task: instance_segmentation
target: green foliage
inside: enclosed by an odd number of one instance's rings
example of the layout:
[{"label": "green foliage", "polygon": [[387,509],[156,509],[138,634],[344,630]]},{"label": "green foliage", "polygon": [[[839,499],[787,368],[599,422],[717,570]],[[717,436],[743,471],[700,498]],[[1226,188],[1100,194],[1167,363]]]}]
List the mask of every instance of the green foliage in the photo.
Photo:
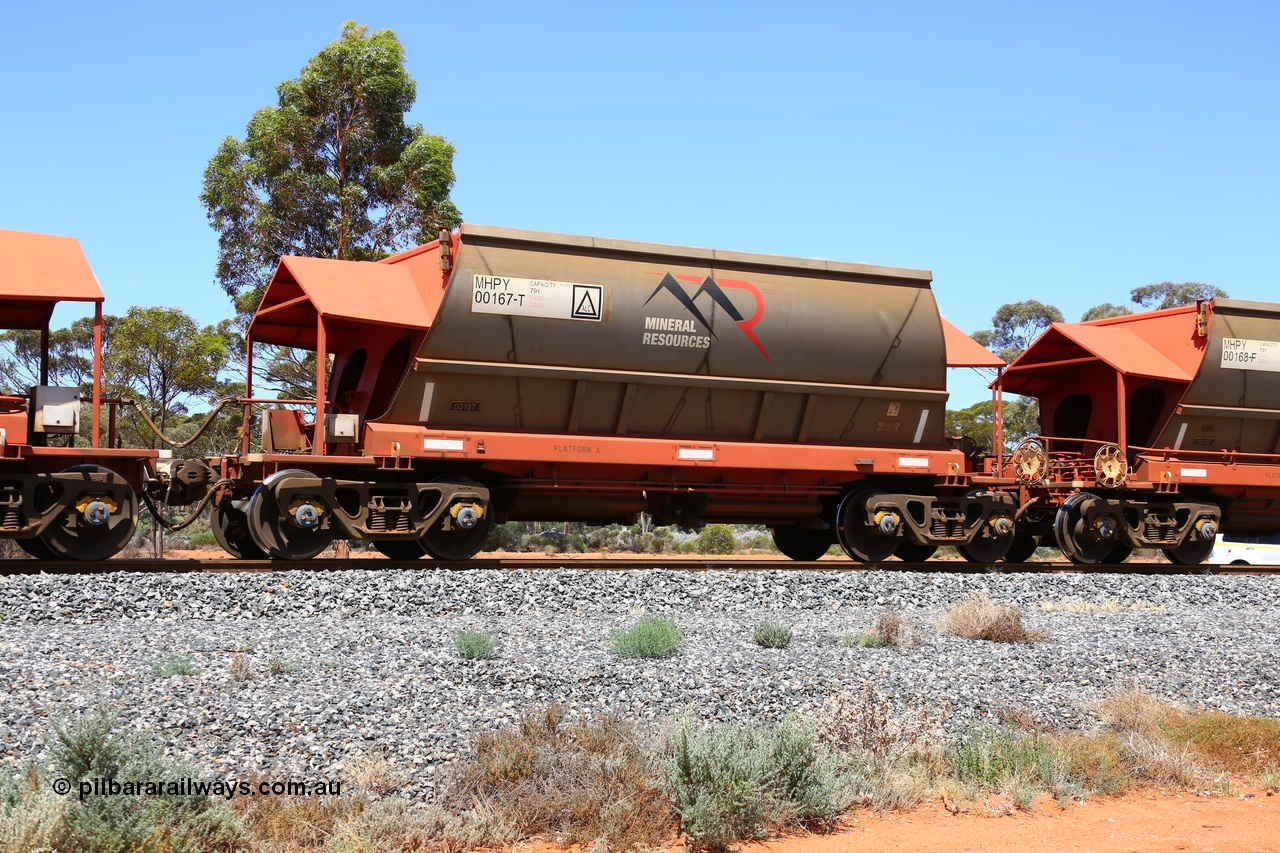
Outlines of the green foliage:
[{"label": "green foliage", "polygon": [[669,619],[655,616],[647,616],[640,619],[630,630],[616,631],[611,635],[610,650],[615,655],[625,658],[666,658],[675,655],[683,641],[683,631],[676,623]]},{"label": "green foliage", "polygon": [[176,676],[191,676],[198,675],[201,671],[189,657],[178,655],[173,655],[153,665],[153,670],[158,677],[165,678]]},{"label": "green foliage", "polygon": [[696,540],[697,552],[701,554],[732,554],[736,552],[737,546],[733,529],[730,525],[722,524],[710,524],[703,528]]},{"label": "green foliage", "polygon": [[1059,756],[1057,748],[1051,740],[1035,735],[1022,734],[1002,728],[985,726],[977,729],[953,745],[947,752],[948,762],[958,780],[986,789],[996,789],[1029,783],[1049,784],[1055,780]]},{"label": "green foliage", "polygon": [[493,634],[479,630],[468,630],[455,635],[454,642],[455,648],[460,657],[469,660],[491,659],[496,656],[497,642]]},{"label": "green foliage", "polygon": [[[92,383],[94,324],[92,316],[75,320],[68,329],[51,329],[49,340],[49,384],[67,387],[79,387],[86,393],[90,392]],[[0,393],[25,393],[28,387],[40,384],[41,333],[37,330],[8,330],[0,334]],[[104,364],[109,369],[108,359],[113,350],[115,328],[120,318],[104,314],[102,320],[102,345]]]},{"label": "green foliage", "polygon": [[[112,364],[118,393],[137,397],[161,430],[166,432],[173,415],[187,413],[183,398],[209,395],[218,385],[217,376],[229,361],[232,337],[226,326],[201,328],[182,309],[133,307],[116,325]],[[134,426],[143,445],[155,447],[158,442],[144,425],[138,424]]]},{"label": "green foliage", "polygon": [[1081,317],[1081,322],[1086,322],[1101,319],[1114,317],[1131,315],[1133,313],[1131,309],[1110,303],[1104,303],[1087,310]]},{"label": "green foliage", "polygon": [[812,728],[788,719],[760,730],[749,725],[736,726],[721,724],[704,730],[687,718],[675,729],[665,772],[673,793],[673,805],[683,831],[694,846],[722,852],[735,843],[763,837],[768,831],[793,826],[817,827],[827,824],[848,804],[841,801],[834,764],[819,756]]},{"label": "green foliage", "polygon": [[115,733],[114,720],[103,712],[66,727],[54,725],[55,737],[50,750],[54,777],[71,781],[73,795],[64,798],[65,804],[56,834],[64,840],[56,849],[117,853],[196,853],[207,850],[242,850],[242,826],[225,804],[196,793],[163,792],[133,796],[77,796],[80,780],[139,780],[167,782],[202,776],[191,768],[164,761],[153,745],[135,736]]},{"label": "green foliage", "polygon": [[974,340],[996,353],[1007,362],[1011,362],[1019,355],[1044,331],[1054,322],[1065,322],[1061,311],[1054,306],[1044,304],[1036,300],[1026,300],[1022,302],[1003,304],[992,318],[993,329],[976,332],[972,335]]},{"label": "green foliage", "polygon": [[216,277],[243,314],[253,309],[281,254],[371,261],[435,238],[440,229],[454,227],[462,218],[448,196],[455,179],[452,163],[454,148],[441,137],[425,133],[421,125],[406,125],[405,116],[416,100],[417,86],[404,67],[404,49],[392,30],[370,31],[348,20],[339,39],[327,45],[308,61],[298,76],[277,85],[277,105],[262,108],[249,120],[244,141],[227,136],[206,168],[200,199],[219,238]]},{"label": "green foliage", "polygon": [[1147,309],[1158,310],[1192,304],[1200,300],[1207,300],[1215,298],[1228,298],[1227,292],[1215,286],[1197,282],[1187,282],[1178,284],[1167,281],[1135,288],[1130,293],[1130,297],[1133,302]]},{"label": "green foliage", "polygon": [[278,676],[284,674],[291,674],[296,672],[300,669],[300,665],[295,659],[287,658],[279,654],[275,654],[268,660],[268,670],[271,675]]},{"label": "green foliage", "polygon": [[[989,453],[993,451],[994,407],[992,401],[986,400],[962,409],[946,411],[946,435],[970,438],[980,450]],[[1006,448],[1011,448],[1027,436],[1040,434],[1038,400],[1008,396],[1003,402],[1004,434]]]},{"label": "green foliage", "polygon": [[187,536],[187,543],[189,548],[194,550],[209,549],[216,549],[217,547],[215,538],[211,532],[199,532]]},{"label": "green foliage", "polygon": [[757,623],[753,631],[753,642],[761,647],[778,649],[787,648],[791,644],[793,637],[791,629],[779,623],[768,621]]}]

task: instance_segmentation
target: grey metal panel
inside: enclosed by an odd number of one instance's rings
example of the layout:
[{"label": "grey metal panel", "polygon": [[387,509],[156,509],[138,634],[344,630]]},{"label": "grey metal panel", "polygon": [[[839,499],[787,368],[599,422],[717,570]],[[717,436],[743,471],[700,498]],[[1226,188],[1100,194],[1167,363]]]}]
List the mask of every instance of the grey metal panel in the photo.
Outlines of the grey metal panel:
[{"label": "grey metal panel", "polygon": [[463,242],[478,245],[509,243],[541,244],[554,249],[577,249],[595,252],[677,258],[690,261],[747,266],[770,266],[810,272],[824,272],[900,279],[923,283],[932,282],[932,273],[926,270],[761,254],[573,235],[464,223],[461,227]]},{"label": "grey metal panel", "polygon": [[[946,360],[945,342],[928,272],[637,243],[466,225],[437,319],[418,354],[419,360],[384,421],[416,423],[425,382],[436,382],[430,426],[571,431],[689,436],[792,441],[893,444],[941,444],[944,420]],[[476,301],[476,275],[601,287],[600,320],[487,311]],[[454,400],[479,403],[477,408],[453,410]],[[764,394],[773,394],[758,432]]]}]

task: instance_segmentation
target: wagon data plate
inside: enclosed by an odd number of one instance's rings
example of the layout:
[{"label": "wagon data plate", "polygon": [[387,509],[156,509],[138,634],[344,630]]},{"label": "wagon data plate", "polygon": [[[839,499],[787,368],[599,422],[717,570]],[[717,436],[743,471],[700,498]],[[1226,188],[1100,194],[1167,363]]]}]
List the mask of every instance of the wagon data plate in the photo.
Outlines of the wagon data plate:
[{"label": "wagon data plate", "polygon": [[1280,372],[1280,342],[1259,340],[1224,338],[1222,342],[1221,367],[1231,369],[1259,370],[1273,372]]},{"label": "wagon data plate", "polygon": [[603,286],[599,285],[476,274],[473,280],[472,312],[529,317],[598,322],[602,320]]}]

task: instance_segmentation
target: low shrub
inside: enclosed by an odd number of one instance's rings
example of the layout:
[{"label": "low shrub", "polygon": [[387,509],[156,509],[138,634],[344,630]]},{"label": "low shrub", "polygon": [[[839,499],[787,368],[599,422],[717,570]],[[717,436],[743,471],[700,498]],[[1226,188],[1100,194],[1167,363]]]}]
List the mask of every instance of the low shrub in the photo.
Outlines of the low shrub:
[{"label": "low shrub", "polygon": [[673,656],[677,653],[683,641],[683,631],[673,620],[655,616],[642,617],[631,629],[616,631],[610,637],[610,651],[617,656],[625,658],[664,658]]},{"label": "low shrub", "polygon": [[900,716],[895,716],[888,702],[872,683],[866,682],[857,694],[842,692],[828,698],[816,715],[815,735],[819,743],[834,754],[856,757],[873,771],[882,770],[917,755],[931,751],[943,742],[942,726],[946,718],[946,708],[935,714],[923,706]]},{"label": "low shrub", "polygon": [[846,635],[844,642],[845,647],[860,646],[870,648],[890,647],[899,648],[908,643],[908,633],[905,624],[899,615],[894,610],[887,610],[879,616],[874,624],[863,633]]},{"label": "low shrub", "polygon": [[555,833],[565,845],[577,843],[599,850],[630,850],[642,846],[655,846],[671,834],[672,822],[671,800],[656,760],[642,745],[629,725],[612,716],[587,722],[567,722],[559,705],[527,712],[516,727],[476,737],[473,761],[464,767],[445,796],[453,805],[466,809],[481,807],[489,812],[488,829],[479,842],[488,845],[505,845],[541,833]]},{"label": "low shrub", "polygon": [[496,656],[497,642],[493,634],[480,630],[468,630],[455,635],[454,640],[455,649],[460,657],[467,660],[477,660],[490,659]]},{"label": "low shrub", "polygon": [[153,664],[153,670],[158,677],[165,678],[176,676],[191,676],[198,675],[201,671],[190,657],[174,655]]},{"label": "low shrub", "polygon": [[737,542],[732,526],[725,524],[710,524],[703,528],[695,540],[697,553],[706,554],[722,555],[735,553],[737,549]]},{"label": "low shrub", "polygon": [[77,797],[82,782],[91,785],[97,780],[164,782],[188,778],[200,780],[202,775],[191,768],[163,760],[154,745],[138,736],[116,732],[114,718],[103,711],[66,726],[55,724],[49,750],[51,765],[48,776],[71,783],[71,794],[51,799],[51,782],[33,769],[24,780],[7,780],[0,788],[0,850],[70,850],[153,853],[197,853],[208,850],[239,850],[245,847],[242,825],[225,803],[206,795],[143,789],[134,796],[92,794]]},{"label": "low shrub", "polygon": [[790,628],[779,623],[768,621],[757,623],[754,628],[752,638],[756,645],[766,648],[781,649],[789,647],[794,637]]},{"label": "low shrub", "polygon": [[981,726],[951,746],[947,753],[949,764],[957,780],[984,790],[1014,789],[1031,785],[1047,786],[1055,780],[1059,754],[1052,740],[1036,735],[1023,734],[1001,727]]},{"label": "low shrub", "polygon": [[1024,623],[1021,608],[1016,605],[994,603],[985,592],[968,598],[948,610],[938,622],[938,629],[944,633],[963,638],[996,642],[1030,643],[1046,639],[1047,634],[1030,629]]},{"label": "low shrub", "polygon": [[268,670],[271,675],[276,676],[294,673],[300,669],[300,664],[295,660],[276,653],[268,660]]},{"label": "low shrub", "polygon": [[825,829],[848,804],[842,797],[835,766],[830,759],[819,755],[813,729],[788,719],[768,727],[720,724],[703,729],[687,718],[675,728],[665,769],[680,827],[694,847],[721,852],[735,843],[764,837],[768,832],[793,827]]}]

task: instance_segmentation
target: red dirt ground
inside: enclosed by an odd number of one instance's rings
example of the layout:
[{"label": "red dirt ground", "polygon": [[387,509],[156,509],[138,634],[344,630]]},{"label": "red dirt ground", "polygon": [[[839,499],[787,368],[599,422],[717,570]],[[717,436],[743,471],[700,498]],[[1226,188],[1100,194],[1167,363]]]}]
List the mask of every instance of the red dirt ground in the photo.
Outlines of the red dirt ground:
[{"label": "red dirt ground", "polygon": [[[954,815],[941,803],[926,804],[908,812],[877,814],[860,811],[844,817],[840,829],[832,834],[797,836],[738,846],[739,853],[852,853],[864,851],[908,851],[912,853],[1134,853],[1138,851],[1186,851],[1190,853],[1277,853],[1280,849],[1280,797],[1255,789],[1244,789],[1236,796],[1208,797],[1182,793],[1144,792],[1117,798],[1099,798],[1061,808],[1050,798],[1038,798],[1030,812],[1001,813],[1004,803],[970,804]],[[527,853],[552,853],[562,848],[542,842],[516,848]],[[680,841],[668,845],[667,853],[684,850]]]}]

